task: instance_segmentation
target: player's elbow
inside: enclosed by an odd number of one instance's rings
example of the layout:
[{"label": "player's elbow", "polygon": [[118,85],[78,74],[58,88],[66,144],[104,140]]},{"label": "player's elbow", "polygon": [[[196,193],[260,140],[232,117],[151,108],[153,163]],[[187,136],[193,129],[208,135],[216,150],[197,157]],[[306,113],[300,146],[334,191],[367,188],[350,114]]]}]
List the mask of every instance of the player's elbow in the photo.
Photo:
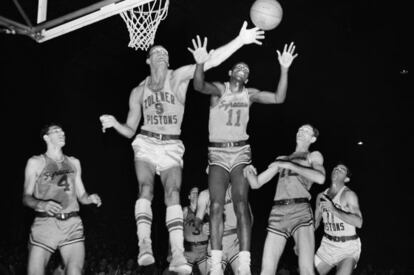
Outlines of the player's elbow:
[{"label": "player's elbow", "polygon": [[317,176],[315,180],[316,183],[321,185],[324,184],[326,178],[324,174],[321,174]]},{"label": "player's elbow", "polygon": [[193,85],[194,90],[195,90],[199,92],[203,92],[204,88],[204,86],[205,86],[203,81],[198,81],[195,79],[194,78]]},{"label": "player's elbow", "polygon": [[359,218],[355,226],[356,228],[361,229],[363,224],[363,219],[361,218],[363,217]]}]

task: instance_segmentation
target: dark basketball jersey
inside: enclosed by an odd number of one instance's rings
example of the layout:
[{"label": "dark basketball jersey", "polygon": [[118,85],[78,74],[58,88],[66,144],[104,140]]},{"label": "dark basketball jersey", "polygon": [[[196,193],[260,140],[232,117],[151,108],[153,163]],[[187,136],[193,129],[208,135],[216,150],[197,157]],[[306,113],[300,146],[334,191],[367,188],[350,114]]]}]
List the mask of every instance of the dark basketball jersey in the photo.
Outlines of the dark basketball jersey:
[{"label": "dark basketball jersey", "polygon": [[78,211],[79,209],[75,185],[76,169],[67,156],[64,156],[63,160],[60,162],[55,161],[45,155],[43,155],[45,162],[45,166],[36,181],[34,191],[34,197],[40,200],[51,200],[58,203],[63,207],[62,212]]}]

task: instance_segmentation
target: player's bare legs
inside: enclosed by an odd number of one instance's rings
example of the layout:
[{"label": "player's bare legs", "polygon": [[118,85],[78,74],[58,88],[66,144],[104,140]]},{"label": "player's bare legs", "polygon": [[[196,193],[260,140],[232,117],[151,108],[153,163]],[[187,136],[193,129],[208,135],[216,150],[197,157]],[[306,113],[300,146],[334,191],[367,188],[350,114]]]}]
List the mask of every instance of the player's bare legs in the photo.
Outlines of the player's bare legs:
[{"label": "player's bare legs", "polygon": [[191,268],[188,264],[184,256],[184,235],[183,230],[184,226],[183,219],[183,212],[180,203],[180,190],[182,178],[182,168],[178,166],[167,169],[159,174],[164,188],[164,200],[167,208],[166,211],[166,225],[169,232],[170,245],[172,258],[170,263],[169,270],[182,274],[191,274]]},{"label": "player's bare legs", "polygon": [[152,210],[151,203],[153,198],[155,167],[149,163],[141,160],[135,159],[135,167],[139,188],[139,198],[136,202],[135,207],[135,215],[137,226],[138,243],[139,247],[138,264],[142,266],[150,265],[155,262],[153,255],[151,241]]},{"label": "player's bare legs", "polygon": [[354,258],[347,258],[338,263],[337,268],[336,274],[339,275],[348,275],[352,274],[353,271],[356,264],[356,262]]},{"label": "player's bare legs", "polygon": [[239,268],[238,273],[243,274],[250,274],[250,251],[251,229],[251,217],[249,208],[248,199],[249,185],[245,178],[243,174],[244,164],[241,164],[234,168],[231,173],[232,193],[232,197],[234,209],[237,217],[238,231],[237,229],[238,238],[240,242],[240,250],[239,254],[240,264]]},{"label": "player's bare legs", "polygon": [[65,268],[65,271],[67,275],[81,275],[84,263],[85,254],[85,250],[84,243],[82,242],[77,242],[77,243],[66,245],[60,248],[60,251]]},{"label": "player's bare legs", "polygon": [[265,242],[262,260],[261,275],[275,275],[276,271],[280,258],[284,250],[287,240],[285,237],[272,233],[268,233]]},{"label": "player's bare legs", "polygon": [[303,226],[299,228],[295,231],[293,235],[295,242],[295,244],[298,250],[298,254],[299,260],[298,258],[299,268],[300,274],[308,275],[307,274],[314,275],[314,257],[315,251],[314,228],[312,224],[312,226]]},{"label": "player's bare legs", "polygon": [[42,275],[45,273],[45,269],[48,262],[50,258],[51,254],[50,252],[40,247],[36,246],[30,245],[29,257],[28,261],[27,272],[28,275]]},{"label": "player's bare legs", "polygon": [[214,164],[209,167],[209,173],[208,180],[210,196],[210,231],[211,253],[211,274],[222,274],[221,266],[222,252],[223,219],[223,214],[225,199],[225,193],[227,189],[229,181],[229,175],[227,171],[223,168]]},{"label": "player's bare legs", "polygon": [[318,274],[323,275],[327,274],[333,267],[330,265],[326,263],[321,260],[320,263],[319,262],[317,266],[316,264],[316,269],[318,273]]}]

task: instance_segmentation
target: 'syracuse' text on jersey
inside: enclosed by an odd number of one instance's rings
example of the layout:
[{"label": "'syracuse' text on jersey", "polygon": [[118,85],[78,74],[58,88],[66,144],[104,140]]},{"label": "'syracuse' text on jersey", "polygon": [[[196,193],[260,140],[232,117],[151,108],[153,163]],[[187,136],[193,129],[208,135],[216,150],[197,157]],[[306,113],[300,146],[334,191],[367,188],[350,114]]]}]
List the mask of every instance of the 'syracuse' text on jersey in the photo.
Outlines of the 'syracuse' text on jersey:
[{"label": "'syracuse' text on jersey", "polygon": [[[345,222],[338,217],[333,215],[334,214],[324,209],[322,213],[324,228],[324,232],[332,236],[351,236],[356,234],[355,226],[349,224]],[[338,208],[346,212],[349,212],[349,209],[342,205],[340,199],[343,192],[347,187],[343,186],[340,190],[335,196],[332,200],[332,203]],[[328,195],[328,189],[324,190],[324,194]]]},{"label": "'syracuse' text on jersey", "polygon": [[78,204],[75,186],[76,168],[65,155],[63,161],[59,162],[53,160],[44,154],[45,166],[35,182],[34,195],[35,198],[41,200],[51,200],[58,203],[63,207],[62,212],[79,211],[79,204]]},{"label": "'syracuse' text on jersey", "polygon": [[246,130],[249,119],[249,111],[250,103],[248,91],[245,87],[241,92],[235,93],[231,92],[229,82],[225,83],[225,92],[223,93],[216,106],[210,108],[209,121],[209,138],[210,142],[222,142],[246,140],[250,137],[247,134]]},{"label": "'syracuse' text on jersey", "polygon": [[172,90],[170,80],[172,71],[168,70],[164,86],[160,91],[152,91],[148,86],[148,77],[145,81],[142,102],[144,120],[144,124],[141,128],[148,131],[162,134],[179,135],[181,131],[181,127],[184,111],[184,102],[178,98],[177,94]]},{"label": "'syracuse' text on jersey", "polygon": [[[282,169],[279,172],[279,177],[275,196],[274,200],[278,200],[298,198],[306,198],[310,199],[311,197],[309,190],[312,184],[312,181],[288,169]],[[292,161],[304,166],[310,167],[311,165],[309,158],[309,153],[307,152],[301,155],[297,155],[292,157],[287,157],[286,160]]]}]

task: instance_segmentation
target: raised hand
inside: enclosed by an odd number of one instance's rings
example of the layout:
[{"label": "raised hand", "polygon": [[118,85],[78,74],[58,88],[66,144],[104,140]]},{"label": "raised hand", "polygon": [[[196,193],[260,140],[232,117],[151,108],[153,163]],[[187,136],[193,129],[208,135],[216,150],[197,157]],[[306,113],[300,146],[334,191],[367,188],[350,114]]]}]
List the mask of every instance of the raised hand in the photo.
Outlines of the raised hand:
[{"label": "raised hand", "polygon": [[102,131],[104,134],[107,128],[111,128],[115,126],[118,122],[115,118],[115,117],[111,115],[108,115],[104,114],[106,115],[101,115],[100,118],[99,118],[102,124]]},{"label": "raised hand", "polygon": [[255,27],[251,29],[247,29],[247,23],[248,22],[244,21],[241,29],[239,34],[239,38],[241,39],[244,45],[254,43],[260,45],[262,45],[262,42],[258,41],[265,38],[264,33],[264,31],[259,29],[258,27]]},{"label": "raised hand", "polygon": [[211,55],[214,50],[212,50],[209,52],[207,52],[207,37],[204,38],[204,41],[202,45],[199,35],[196,36],[197,40],[193,39],[192,38],[193,49],[189,48],[187,48],[193,55],[194,58],[197,64],[201,64],[206,62],[211,56]]},{"label": "raised hand", "polygon": [[282,55],[279,50],[277,50],[278,58],[278,60],[280,64],[283,68],[289,68],[293,61],[298,55],[297,52],[295,55],[295,47],[294,42],[291,42],[289,46],[288,47],[286,43],[284,46],[284,49]]}]

